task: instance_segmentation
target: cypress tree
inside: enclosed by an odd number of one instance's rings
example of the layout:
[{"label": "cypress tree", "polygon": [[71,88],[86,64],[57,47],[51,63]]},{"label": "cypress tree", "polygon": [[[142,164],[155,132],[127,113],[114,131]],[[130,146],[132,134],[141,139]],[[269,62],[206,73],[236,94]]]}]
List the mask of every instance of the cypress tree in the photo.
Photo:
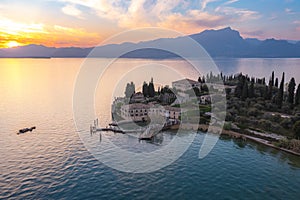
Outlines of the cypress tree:
[{"label": "cypress tree", "polygon": [[202,80],[200,76],[198,79],[199,84],[200,83],[202,83]]},{"label": "cypress tree", "polygon": [[266,82],[264,77],[262,80],[262,84],[265,85],[266,85]]},{"label": "cypress tree", "polygon": [[269,82],[269,88],[268,92],[267,99],[270,100],[272,99],[273,91],[273,89],[272,78]]},{"label": "cypress tree", "polygon": [[275,87],[278,88],[278,78],[276,78],[275,83]]},{"label": "cypress tree", "polygon": [[248,90],[249,94],[248,95],[249,97],[250,98],[254,98],[254,83],[252,80],[249,88],[249,92]]},{"label": "cypress tree", "polygon": [[273,95],[273,91],[274,81],[274,71],[272,71],[271,80],[270,78],[269,85],[269,89],[268,100],[271,100]]},{"label": "cypress tree", "polygon": [[151,80],[148,86],[148,91],[149,97],[154,97],[155,95],[155,91],[153,82],[153,78],[151,78]]},{"label": "cypress tree", "polygon": [[296,91],[295,100],[295,105],[299,105],[300,103],[300,85],[299,83]]},{"label": "cypress tree", "polygon": [[295,103],[294,102],[294,98],[295,94],[294,94],[296,83],[295,84],[295,79],[292,77],[289,83],[288,88],[288,102],[291,104]]},{"label": "cypress tree", "polygon": [[145,97],[148,97],[149,95],[149,91],[148,84],[144,81],[142,89],[142,92]]},{"label": "cypress tree", "polygon": [[272,71],[271,82],[271,86],[274,86],[274,71]]},{"label": "cypress tree", "polygon": [[240,74],[238,77],[238,83],[235,90],[235,96],[239,98],[242,98],[243,88],[245,80],[243,75]]},{"label": "cypress tree", "polygon": [[284,78],[285,74],[283,71],[282,79],[280,85],[280,86],[277,97],[277,104],[280,109],[282,106],[283,101],[284,87]]},{"label": "cypress tree", "polygon": [[269,88],[266,84],[264,94],[264,99],[267,100],[269,99]]},{"label": "cypress tree", "polygon": [[203,75],[202,79],[202,83],[205,83],[205,76]]},{"label": "cypress tree", "polygon": [[248,97],[248,84],[246,80],[243,86],[242,94],[241,98],[243,101],[247,99]]}]

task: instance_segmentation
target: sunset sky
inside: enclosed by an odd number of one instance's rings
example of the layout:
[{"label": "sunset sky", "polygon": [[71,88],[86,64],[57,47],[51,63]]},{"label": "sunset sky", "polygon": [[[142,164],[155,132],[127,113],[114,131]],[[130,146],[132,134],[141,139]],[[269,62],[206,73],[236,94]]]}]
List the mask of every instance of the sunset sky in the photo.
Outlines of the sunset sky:
[{"label": "sunset sky", "polygon": [[300,40],[300,0],[131,0],[53,0],[32,0],[28,1],[20,0],[0,0],[0,47],[3,48],[29,44],[41,44],[47,46],[61,47],[68,46],[87,47],[97,45],[107,38],[122,31],[142,27],[161,27],[175,30],[186,34],[190,34],[200,32],[206,29],[214,29],[223,28],[229,26],[239,31],[243,37],[254,37],[262,39],[270,38],[296,40]]}]

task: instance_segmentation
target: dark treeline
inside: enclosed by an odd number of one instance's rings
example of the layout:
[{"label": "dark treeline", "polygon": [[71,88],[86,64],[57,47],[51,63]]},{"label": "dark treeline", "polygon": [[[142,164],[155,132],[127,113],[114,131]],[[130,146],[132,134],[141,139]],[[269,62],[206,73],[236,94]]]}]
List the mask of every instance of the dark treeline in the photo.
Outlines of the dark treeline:
[{"label": "dark treeline", "polygon": [[[152,77],[150,81],[148,84],[145,80],[142,86],[142,93],[145,99],[144,102],[145,103],[153,101],[156,101],[166,105],[173,103],[176,99],[176,95],[174,94],[175,90],[175,89],[169,87],[168,85],[159,87],[158,88],[156,92],[153,79]],[[129,99],[131,99],[136,92],[135,89],[135,84],[132,82],[128,83],[127,84],[125,90],[125,97]],[[129,103],[133,103],[135,102],[130,100]]]},{"label": "dark treeline", "polygon": [[287,136],[291,138],[300,138],[300,84],[297,85],[295,78],[293,76],[290,80],[286,81],[285,73],[283,72],[280,77],[276,77],[274,71],[273,71],[268,79],[264,77],[262,78],[251,77],[241,73],[227,76],[220,73],[219,75],[207,74],[205,78],[203,76],[197,80],[201,83],[220,83],[220,79],[224,83],[226,95],[227,103],[226,121],[231,122],[239,126],[240,128],[245,129],[251,128],[261,131],[271,132]]},{"label": "dark treeline", "polygon": [[142,92],[145,97],[154,97],[155,95],[155,90],[153,80],[153,78],[150,79],[152,80],[148,83],[150,84],[148,84],[144,81],[142,88]]},{"label": "dark treeline", "polygon": [[[284,91],[285,83],[285,73],[282,74],[280,84],[278,82],[279,78],[275,78],[274,71],[273,71],[270,77],[268,84],[266,84],[266,78],[260,78],[250,77],[247,75],[239,74],[227,76],[222,76],[223,82],[224,80],[225,85],[237,85],[234,93],[236,97],[237,97],[244,101],[249,98],[256,98],[261,97],[265,99],[265,100],[269,100],[280,108],[281,108],[283,104],[288,104],[292,108],[295,106],[299,105],[300,101],[300,85],[299,83],[296,90],[296,82],[294,77],[292,77],[288,84],[287,91]],[[225,91],[228,93],[229,91]]]}]

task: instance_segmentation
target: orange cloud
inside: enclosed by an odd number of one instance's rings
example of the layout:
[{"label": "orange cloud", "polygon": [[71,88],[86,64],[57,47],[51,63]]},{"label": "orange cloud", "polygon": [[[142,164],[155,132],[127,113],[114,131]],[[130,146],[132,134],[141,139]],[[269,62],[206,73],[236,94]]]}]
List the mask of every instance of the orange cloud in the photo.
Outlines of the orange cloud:
[{"label": "orange cloud", "polygon": [[222,27],[223,21],[225,20],[223,16],[212,15],[208,13],[197,10],[191,10],[184,16],[181,14],[173,14],[166,17],[162,22],[158,23],[158,26],[165,27],[172,29],[175,29],[184,33],[189,34],[201,31],[208,28],[217,27]]},{"label": "orange cloud", "polygon": [[76,46],[85,47],[93,46],[98,44],[103,38],[100,37],[98,33],[94,33],[86,31],[83,29],[73,28],[56,25],[53,26],[41,24],[28,24],[15,22],[11,20],[5,19],[0,19],[0,47],[3,48],[10,47],[13,42],[20,45],[33,44],[42,44],[47,46],[56,47]]}]

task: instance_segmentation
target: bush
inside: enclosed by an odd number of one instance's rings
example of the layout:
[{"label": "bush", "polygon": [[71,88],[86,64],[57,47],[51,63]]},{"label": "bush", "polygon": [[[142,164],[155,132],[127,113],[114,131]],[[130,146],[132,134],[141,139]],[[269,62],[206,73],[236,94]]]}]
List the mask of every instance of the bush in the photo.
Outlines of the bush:
[{"label": "bush", "polygon": [[272,121],[279,123],[281,122],[281,115],[279,114],[274,114],[276,115],[272,115]]},{"label": "bush", "polygon": [[281,126],[286,129],[291,129],[293,125],[292,120],[289,118],[283,118],[280,123]]},{"label": "bush", "polygon": [[290,106],[291,105],[286,104],[282,105],[282,108],[281,109],[283,113],[285,113],[290,114],[291,112]]},{"label": "bush", "polygon": [[259,110],[263,110],[263,108],[264,108],[261,104],[258,103],[254,104],[254,107]]},{"label": "bush", "polygon": [[240,116],[236,117],[236,122],[240,124],[247,124],[248,122],[248,118],[243,116]]},{"label": "bush", "polygon": [[234,120],[234,116],[231,114],[232,113],[228,111],[226,114],[226,118],[225,119],[226,121],[230,121]]},{"label": "bush", "polygon": [[265,130],[268,131],[272,130],[271,129],[272,123],[268,120],[264,119],[260,119],[262,120],[259,120],[259,126]]},{"label": "bush", "polygon": [[298,138],[299,140],[300,136],[300,121],[298,121],[294,124],[293,128],[295,136],[295,138]]},{"label": "bush", "polygon": [[281,140],[279,140],[275,145],[279,147],[295,151],[296,152],[300,153],[300,142],[299,140],[291,139],[293,140],[283,139]]},{"label": "bush", "polygon": [[271,111],[277,110],[276,109],[277,107],[273,104],[271,102],[267,102],[265,105],[265,108],[264,109]]},{"label": "bush", "polygon": [[247,113],[248,116],[257,116],[261,114],[261,113],[258,109],[254,108],[250,108]]},{"label": "bush", "polygon": [[224,127],[222,127],[226,130],[231,130],[232,126],[231,122],[225,122]]},{"label": "bush", "polygon": [[242,106],[239,110],[239,114],[243,116],[247,116],[248,110],[247,108],[243,107]]},{"label": "bush", "polygon": [[227,113],[228,112],[233,116],[238,115],[238,110],[234,108],[230,108],[232,109],[227,109]]}]

